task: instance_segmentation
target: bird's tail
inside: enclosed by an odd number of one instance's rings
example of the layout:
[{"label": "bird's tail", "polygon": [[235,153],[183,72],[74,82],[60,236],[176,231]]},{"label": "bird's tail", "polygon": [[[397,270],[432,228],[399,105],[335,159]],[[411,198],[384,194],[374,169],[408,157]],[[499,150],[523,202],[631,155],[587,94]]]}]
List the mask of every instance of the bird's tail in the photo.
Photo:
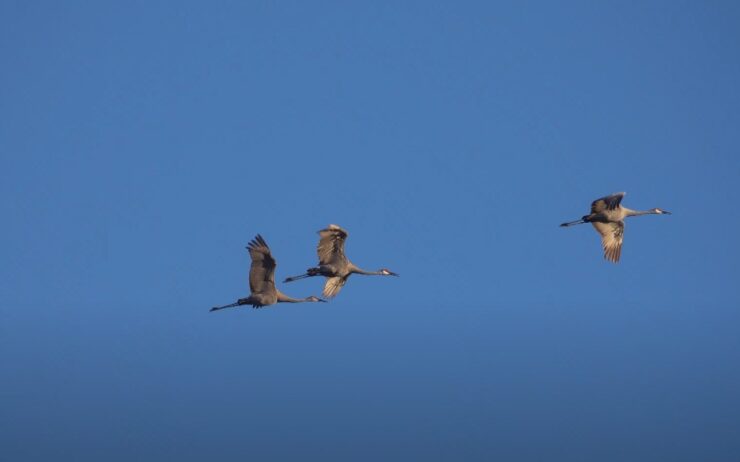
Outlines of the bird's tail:
[{"label": "bird's tail", "polygon": [[585,220],[581,219],[579,220],[573,221],[560,224],[560,227],[567,227],[579,224],[582,224],[587,223]]}]

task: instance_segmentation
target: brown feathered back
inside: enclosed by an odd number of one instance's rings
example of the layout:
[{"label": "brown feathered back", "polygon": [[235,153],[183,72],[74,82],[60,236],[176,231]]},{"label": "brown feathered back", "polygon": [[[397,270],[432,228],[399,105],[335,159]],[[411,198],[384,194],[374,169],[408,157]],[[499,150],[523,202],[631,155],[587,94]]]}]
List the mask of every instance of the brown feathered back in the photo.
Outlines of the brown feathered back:
[{"label": "brown feathered back", "polygon": [[330,265],[334,263],[347,264],[347,259],[344,252],[345,239],[348,237],[348,232],[337,225],[331,224],[328,227],[319,231],[320,238],[317,250],[319,261],[319,265]]},{"label": "brown feathered back", "polygon": [[625,194],[624,192],[614,193],[614,194],[597,199],[591,203],[591,213],[599,213],[605,210],[613,210],[619,207],[622,199]]},{"label": "brown feathered back", "polygon": [[274,274],[276,266],[276,261],[272,256],[269,248],[262,236],[258,234],[254,239],[250,241],[247,247],[251,258],[251,264],[249,278],[250,289],[253,294],[261,293],[265,294],[275,292]]}]

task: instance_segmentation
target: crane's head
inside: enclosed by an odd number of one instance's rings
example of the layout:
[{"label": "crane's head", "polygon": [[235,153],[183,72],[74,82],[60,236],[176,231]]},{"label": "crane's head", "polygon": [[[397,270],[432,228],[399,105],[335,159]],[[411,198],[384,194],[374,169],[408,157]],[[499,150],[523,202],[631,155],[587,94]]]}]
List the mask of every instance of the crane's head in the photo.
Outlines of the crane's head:
[{"label": "crane's head", "polygon": [[656,214],[666,214],[670,215],[672,213],[670,212],[659,208],[655,208],[651,210],[653,211],[652,212]]},{"label": "crane's head", "polygon": [[394,276],[398,277],[400,275],[385,268],[381,268],[381,269],[377,271],[382,275],[390,276]]},{"label": "crane's head", "polygon": [[308,302],[326,302],[326,300],[324,300],[315,296],[312,295],[306,298],[307,303]]}]

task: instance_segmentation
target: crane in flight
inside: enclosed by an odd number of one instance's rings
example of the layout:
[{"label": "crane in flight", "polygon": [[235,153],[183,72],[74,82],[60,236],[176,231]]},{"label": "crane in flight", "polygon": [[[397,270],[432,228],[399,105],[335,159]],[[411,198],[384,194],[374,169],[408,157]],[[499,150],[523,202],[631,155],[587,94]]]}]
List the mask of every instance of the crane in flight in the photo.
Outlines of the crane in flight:
[{"label": "crane in flight", "polygon": [[594,200],[591,205],[591,213],[578,220],[560,224],[561,228],[590,222],[601,236],[602,245],[605,259],[614,263],[618,262],[620,258],[624,232],[624,219],[628,217],[654,214],[658,215],[671,214],[670,212],[657,208],[641,211],[634,210],[621,206],[621,202],[626,193],[620,192]]},{"label": "crane in flight", "polygon": [[274,274],[276,266],[276,260],[272,257],[270,249],[262,236],[258,234],[247,246],[251,259],[251,265],[249,274],[250,296],[239,299],[234,303],[228,305],[212,307],[210,311],[214,311],[222,309],[244,305],[250,305],[254,308],[259,308],[277,303],[322,302],[326,301],[314,296],[310,296],[302,299],[291,298],[275,288]]},{"label": "crane in flight", "polygon": [[323,276],[327,278],[323,291],[323,296],[329,298],[336,296],[352,274],[388,276],[400,276],[384,267],[376,271],[366,271],[353,264],[346,256],[344,252],[344,244],[349,233],[339,226],[331,223],[327,228],[318,231],[320,237],[317,249],[319,260],[318,266],[309,268],[305,274],[286,278],[284,282],[289,282],[300,279],[316,276]]}]

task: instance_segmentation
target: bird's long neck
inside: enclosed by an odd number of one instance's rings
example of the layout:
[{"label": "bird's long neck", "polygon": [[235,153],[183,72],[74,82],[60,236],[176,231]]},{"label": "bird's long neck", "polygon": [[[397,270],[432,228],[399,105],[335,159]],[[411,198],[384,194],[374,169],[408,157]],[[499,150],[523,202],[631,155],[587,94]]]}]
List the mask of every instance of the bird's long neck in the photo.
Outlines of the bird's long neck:
[{"label": "bird's long neck", "polygon": [[625,212],[625,217],[634,216],[639,216],[651,214],[655,214],[657,213],[653,210],[646,210],[642,211],[629,209],[624,207],[622,207]]},{"label": "bird's long neck", "polygon": [[277,291],[277,302],[280,303],[298,303],[311,301],[308,299],[310,298],[298,299],[290,297],[283,293],[279,291]]},{"label": "bird's long neck", "polygon": [[364,270],[351,263],[350,264],[350,273],[360,274],[365,275],[382,275],[383,273],[379,271],[370,271]]}]

